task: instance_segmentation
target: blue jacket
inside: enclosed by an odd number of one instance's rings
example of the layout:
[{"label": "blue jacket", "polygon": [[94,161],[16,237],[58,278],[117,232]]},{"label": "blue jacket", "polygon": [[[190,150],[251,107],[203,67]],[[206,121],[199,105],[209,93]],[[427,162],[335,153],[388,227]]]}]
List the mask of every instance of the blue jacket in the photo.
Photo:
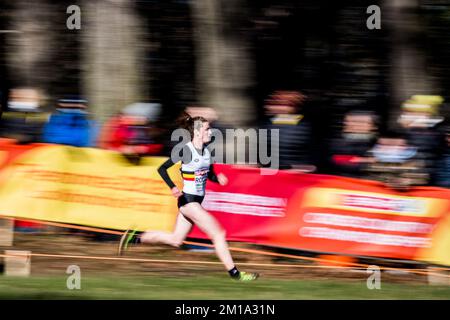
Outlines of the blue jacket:
[{"label": "blue jacket", "polygon": [[96,126],[95,121],[89,119],[87,113],[78,109],[58,109],[56,113],[52,114],[48,123],[45,125],[43,133],[43,141],[49,143],[62,144],[80,147],[89,147],[94,146],[96,135]]}]

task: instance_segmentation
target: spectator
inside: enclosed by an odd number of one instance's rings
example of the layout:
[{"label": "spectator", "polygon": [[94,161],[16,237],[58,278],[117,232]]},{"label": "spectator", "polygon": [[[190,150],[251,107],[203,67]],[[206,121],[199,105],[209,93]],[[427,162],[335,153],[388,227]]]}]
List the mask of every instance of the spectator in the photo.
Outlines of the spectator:
[{"label": "spectator", "polygon": [[375,146],[368,152],[372,157],[367,169],[370,179],[382,182],[393,189],[400,191],[407,191],[411,186],[420,185],[427,185],[429,176],[426,170],[423,160],[418,157],[418,148],[414,146],[409,145],[407,140],[405,134],[397,132],[392,132],[386,134],[379,138]]},{"label": "spectator", "polygon": [[51,116],[49,122],[44,126],[43,142],[68,145],[79,147],[91,147],[95,145],[96,131],[96,125],[94,121],[89,119],[88,113],[86,111],[86,105],[87,101],[79,98],[71,98],[67,99],[59,99],[57,110]]},{"label": "spectator", "polygon": [[42,134],[42,129],[47,120],[49,115],[40,108],[40,104],[41,96],[37,90],[28,88],[16,88],[11,90],[8,99],[8,104],[6,110],[3,110],[0,123],[0,136],[6,138],[13,139],[22,144],[37,142],[39,142]]},{"label": "spectator", "polygon": [[314,171],[315,167],[312,164],[310,143],[311,133],[311,126],[300,111],[300,108],[306,98],[303,94],[293,91],[277,91],[268,98],[265,108],[266,113],[269,117],[268,122],[263,127],[270,130],[275,129],[279,129],[279,161],[280,169],[299,169],[303,171]]},{"label": "spectator", "polygon": [[445,144],[444,149],[438,163],[436,175],[436,181],[437,185],[443,187],[450,188],[450,126],[447,126],[444,131],[445,133]]},{"label": "spectator", "polygon": [[438,129],[438,124],[443,121],[443,118],[438,116],[439,111],[438,107],[442,104],[443,100],[441,96],[415,95],[403,104],[399,122],[405,131],[408,143],[417,148],[418,151],[417,158],[423,161],[428,174],[430,175],[430,183],[434,183],[434,173],[438,164],[440,149],[444,138],[442,134]]},{"label": "spectator", "polygon": [[372,148],[376,140],[376,117],[372,112],[364,111],[351,111],[345,115],[342,132],[339,138],[332,140],[331,145],[331,162],[334,173],[340,175],[358,178],[363,178],[368,164],[369,159],[367,156],[368,151]]},{"label": "spectator", "polygon": [[118,151],[126,156],[129,160],[136,161],[142,156],[151,155],[158,155],[162,152],[163,145],[157,141],[158,131],[150,117],[152,117],[156,120],[158,111],[153,110],[156,108],[159,110],[160,106],[159,104],[136,103],[128,106],[119,114],[111,119],[104,125],[99,141],[99,146],[106,149]]}]

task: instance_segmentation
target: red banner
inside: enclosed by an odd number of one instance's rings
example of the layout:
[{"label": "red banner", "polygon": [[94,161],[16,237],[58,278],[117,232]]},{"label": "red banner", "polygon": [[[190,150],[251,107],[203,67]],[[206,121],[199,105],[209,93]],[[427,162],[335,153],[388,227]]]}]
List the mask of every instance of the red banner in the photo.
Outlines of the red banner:
[{"label": "red banner", "polygon": [[[417,260],[450,266],[450,189],[428,187],[414,188],[407,192],[397,192],[377,182],[333,176],[297,173],[288,171],[279,171],[272,175],[262,175],[259,169],[216,164],[216,171],[226,173],[230,183],[225,187],[209,181],[203,204],[220,222],[227,232],[228,240],[325,253]],[[60,146],[37,144],[24,146],[0,140],[0,185],[2,189],[2,214],[19,217],[80,224],[117,229],[138,225],[143,230],[150,228],[170,231],[176,215],[175,200],[155,170],[164,159],[158,158],[145,159],[144,164],[136,167],[124,166],[118,157],[113,153],[96,149],[86,149],[93,161],[76,161],[67,157],[64,147]],[[70,188],[76,191],[74,197],[59,199],[43,199],[36,196],[37,192],[55,192],[61,189],[66,192]],[[35,181],[28,173],[29,167],[37,165],[41,168],[35,172],[54,174]],[[189,237],[206,238],[204,234],[195,227]],[[89,176],[97,184],[79,184],[80,178]],[[146,183],[129,186],[138,178]],[[122,206],[113,205],[117,199]],[[174,180],[180,177],[174,172]],[[50,156],[52,161],[42,159]]]},{"label": "red banner", "polygon": [[[227,238],[231,241],[239,241],[311,251],[366,256],[433,261],[437,263],[450,264],[450,213],[450,190],[430,187],[415,188],[406,193],[399,193],[376,182],[333,176],[306,174],[281,171],[274,175],[261,175],[258,168],[240,168],[224,165],[217,165],[217,171],[226,174],[230,182],[226,187],[209,182],[203,206],[219,220],[227,232]],[[208,238],[195,226],[189,237],[200,238]]]}]

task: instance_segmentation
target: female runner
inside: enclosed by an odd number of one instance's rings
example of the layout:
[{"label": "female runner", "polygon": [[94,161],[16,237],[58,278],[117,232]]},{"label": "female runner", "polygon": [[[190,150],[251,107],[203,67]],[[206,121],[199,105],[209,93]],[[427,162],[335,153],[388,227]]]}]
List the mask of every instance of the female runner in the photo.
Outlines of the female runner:
[{"label": "female runner", "polygon": [[211,161],[211,155],[205,144],[211,140],[211,132],[209,123],[204,117],[191,117],[185,113],[179,122],[180,126],[190,132],[191,141],[182,148],[182,159],[181,172],[183,180],[183,192],[180,192],[168,175],[167,170],[175,164],[170,158],[159,167],[158,171],[162,178],[171,189],[173,196],[177,198],[179,211],[174,231],[170,233],[161,231],[147,231],[141,234],[134,230],[127,230],[122,237],[119,246],[119,255],[132,243],[147,243],[152,244],[161,243],[177,247],[182,244],[194,223],[212,240],[217,255],[232,278],[239,281],[249,281],[256,280],[260,274],[240,271],[235,266],[226,241],[225,231],[214,217],[201,206],[205,193],[206,179],[225,185],[229,182],[224,174],[215,175]]}]

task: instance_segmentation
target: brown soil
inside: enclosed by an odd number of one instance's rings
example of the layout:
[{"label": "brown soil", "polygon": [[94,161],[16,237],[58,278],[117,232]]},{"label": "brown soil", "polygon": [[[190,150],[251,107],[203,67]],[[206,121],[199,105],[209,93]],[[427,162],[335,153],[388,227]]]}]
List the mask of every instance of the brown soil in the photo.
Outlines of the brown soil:
[{"label": "brown soil", "polygon": [[[124,257],[131,258],[178,260],[178,263],[90,260],[67,258],[43,257],[32,257],[31,268],[32,275],[65,275],[68,265],[78,265],[81,269],[83,274],[96,275],[115,275],[119,276],[152,275],[159,275],[175,277],[182,276],[194,277],[198,275],[222,275],[224,271],[220,264],[214,265],[206,265],[185,263],[181,261],[211,261],[218,262],[214,252],[195,252],[163,246],[138,245],[130,249]],[[5,250],[29,250],[33,253],[59,254],[66,255],[82,255],[112,257],[116,255],[118,241],[95,241],[87,235],[73,234],[64,234],[51,232],[46,234],[30,234],[16,233],[13,247],[0,247],[1,253]],[[260,272],[264,277],[284,279],[329,279],[351,281],[359,281],[367,279],[368,275],[365,270],[349,270],[287,267],[267,266],[240,266],[241,269]],[[233,256],[238,266],[243,263],[289,264],[296,265],[313,266],[313,262],[294,259],[279,258],[233,251]],[[394,274],[383,272],[383,281],[399,283],[427,283],[427,276],[408,273]],[[257,246],[240,243],[233,243],[234,247],[259,249]]]}]

